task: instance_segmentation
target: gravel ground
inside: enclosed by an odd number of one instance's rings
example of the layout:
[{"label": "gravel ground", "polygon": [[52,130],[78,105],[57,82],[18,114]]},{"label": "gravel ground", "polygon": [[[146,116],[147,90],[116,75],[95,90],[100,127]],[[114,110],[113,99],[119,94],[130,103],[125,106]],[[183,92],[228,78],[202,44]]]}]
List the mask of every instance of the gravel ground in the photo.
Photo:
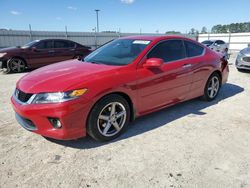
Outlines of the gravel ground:
[{"label": "gravel ground", "polygon": [[[5,75],[0,73],[0,181],[0,187],[79,187],[200,187],[250,187],[250,84],[250,72],[238,72],[233,65],[230,65],[230,76],[227,84],[223,86],[217,99],[209,103],[195,99],[154,113],[140,118],[133,122],[125,134],[116,140],[108,143],[99,143],[88,137],[74,141],[49,141],[40,136],[24,130],[16,121],[10,103],[10,97],[15,87],[15,83],[23,74],[13,74]],[[231,57],[230,63],[235,62],[235,57]]]}]

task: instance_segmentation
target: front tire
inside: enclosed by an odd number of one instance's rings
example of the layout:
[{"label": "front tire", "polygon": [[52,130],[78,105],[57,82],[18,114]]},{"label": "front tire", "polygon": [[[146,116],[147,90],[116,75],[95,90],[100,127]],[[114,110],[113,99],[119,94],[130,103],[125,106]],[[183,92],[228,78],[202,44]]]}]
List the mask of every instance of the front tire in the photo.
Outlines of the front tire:
[{"label": "front tire", "polygon": [[74,56],[73,60],[74,59],[80,60],[79,61],[83,59],[83,55],[79,55],[81,54]]},{"label": "front tire", "polygon": [[9,72],[18,73],[24,72],[25,68],[26,68],[26,64],[25,64],[24,60],[23,60],[19,58],[11,58],[7,63],[7,70],[8,68]]},{"label": "front tire", "polygon": [[113,139],[119,136],[126,128],[129,122],[130,118],[130,108],[128,102],[122,97],[119,95],[113,94],[105,97],[95,104],[89,115],[87,125],[87,131],[89,135],[93,138],[98,141],[108,141]]},{"label": "front tire", "polygon": [[210,101],[214,100],[217,96],[219,92],[221,85],[221,79],[218,73],[213,73],[209,78],[204,89],[204,94],[202,98],[206,101]]}]

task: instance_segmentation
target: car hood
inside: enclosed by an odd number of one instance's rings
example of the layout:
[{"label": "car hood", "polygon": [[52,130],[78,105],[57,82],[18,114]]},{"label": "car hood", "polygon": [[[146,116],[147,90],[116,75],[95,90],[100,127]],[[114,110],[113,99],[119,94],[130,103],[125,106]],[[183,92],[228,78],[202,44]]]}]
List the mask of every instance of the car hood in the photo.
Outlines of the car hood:
[{"label": "car hood", "polygon": [[23,51],[23,49],[19,47],[8,47],[10,48],[6,48],[0,49],[0,53],[7,53],[16,52]]},{"label": "car hood", "polygon": [[241,53],[248,56],[250,55],[250,47],[246,48],[240,51],[240,53]]},{"label": "car hood", "polygon": [[[17,84],[17,88],[18,88],[24,92],[29,93],[53,92],[65,91],[69,90],[78,89],[81,87],[87,87],[87,83],[96,79],[103,77],[103,75],[111,75],[116,73],[114,72],[121,68],[120,66],[112,66],[100,64],[96,64],[78,61],[79,60],[69,60],[71,61],[66,61],[47,66],[44,67],[31,72],[20,79]],[[106,72],[110,72],[110,74],[105,74]]]}]

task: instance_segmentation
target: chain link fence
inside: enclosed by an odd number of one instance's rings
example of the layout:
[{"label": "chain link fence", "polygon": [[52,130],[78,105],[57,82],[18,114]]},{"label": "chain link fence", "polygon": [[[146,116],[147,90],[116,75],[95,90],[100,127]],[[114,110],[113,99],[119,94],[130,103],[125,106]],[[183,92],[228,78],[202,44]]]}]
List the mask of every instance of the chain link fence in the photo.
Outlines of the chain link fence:
[{"label": "chain link fence", "polygon": [[[121,33],[117,32],[111,33],[98,32],[100,33],[94,32],[72,32],[64,31],[66,32],[58,31],[60,32],[54,31],[48,31],[16,30],[0,30],[0,48],[3,48],[13,46],[21,46],[31,41],[39,39],[47,39],[51,38],[56,39],[68,39],[79,43],[85,45],[92,47],[94,49],[99,46],[111,40],[121,37],[125,36],[138,35],[162,35],[164,34],[146,33]],[[196,39],[196,36],[190,35],[183,35],[190,38]]]}]

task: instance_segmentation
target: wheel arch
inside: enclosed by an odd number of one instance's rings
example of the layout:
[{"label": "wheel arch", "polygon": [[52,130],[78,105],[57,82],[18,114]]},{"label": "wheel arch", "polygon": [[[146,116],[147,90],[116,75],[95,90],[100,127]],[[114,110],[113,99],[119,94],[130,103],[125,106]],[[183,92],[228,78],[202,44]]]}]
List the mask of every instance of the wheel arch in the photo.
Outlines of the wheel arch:
[{"label": "wheel arch", "polygon": [[110,95],[118,95],[122,97],[127,101],[129,105],[131,117],[130,115],[130,121],[133,121],[136,117],[136,111],[135,106],[130,96],[124,92],[119,91],[115,91],[113,92],[107,93],[96,100],[92,106],[90,111],[89,111],[87,119],[88,119],[91,112],[95,105],[101,100],[105,97],[109,96]]},{"label": "wheel arch", "polygon": [[11,57],[10,57],[6,63],[7,63],[6,66],[8,64],[11,59],[16,58],[21,59],[25,64],[27,68],[28,65],[26,60],[24,60],[26,59],[21,56],[13,56]]},{"label": "wheel arch", "polygon": [[220,79],[220,85],[222,81],[222,75],[221,71],[217,70],[213,71],[210,75],[209,77],[210,79],[211,75],[215,74],[215,73],[219,75]]}]

